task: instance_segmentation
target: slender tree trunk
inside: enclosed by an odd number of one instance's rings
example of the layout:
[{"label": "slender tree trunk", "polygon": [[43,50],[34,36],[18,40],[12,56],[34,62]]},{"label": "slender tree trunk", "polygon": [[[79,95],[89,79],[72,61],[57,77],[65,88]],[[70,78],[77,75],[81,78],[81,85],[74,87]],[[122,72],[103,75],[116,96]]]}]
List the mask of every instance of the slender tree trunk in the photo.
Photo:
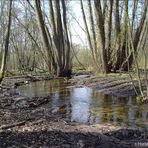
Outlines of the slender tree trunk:
[{"label": "slender tree trunk", "polygon": [[71,59],[70,54],[71,56],[71,52],[70,48],[71,50],[71,45],[70,44],[68,32],[67,21],[67,15],[66,11],[67,13],[66,7],[65,0],[62,0],[63,15],[63,22],[64,26],[65,38],[65,44],[66,42],[65,46],[66,44],[65,51],[65,67],[64,68],[67,74],[68,75],[70,75],[67,77],[71,77]]},{"label": "slender tree trunk", "polygon": [[119,0],[114,0],[114,10],[115,24],[115,38],[117,41],[118,36],[119,38],[120,28],[120,22],[119,9]]},{"label": "slender tree trunk", "polygon": [[35,3],[36,17],[39,29],[41,36],[41,38],[43,45],[44,48],[47,53],[48,61],[48,66],[50,72],[51,70],[51,56],[52,58],[51,46],[49,42],[48,37],[46,30],[46,29],[43,18],[41,8],[40,4],[41,6],[40,0],[35,0]]},{"label": "slender tree trunk", "polygon": [[71,55],[70,49],[71,51],[71,46],[69,40],[68,30],[67,25],[67,16],[66,11],[67,13],[65,1],[63,0],[58,0],[54,1],[54,6],[52,0],[49,0],[50,15],[51,21],[52,31],[54,47],[54,56],[57,67],[57,76],[64,77],[70,77],[71,75],[71,60],[70,53]]},{"label": "slender tree trunk", "polygon": [[125,0],[124,3],[124,29],[123,27],[124,31],[123,29],[122,40],[122,45],[120,51],[121,49],[120,55],[119,66],[119,70],[128,71],[127,63],[126,66],[122,66],[123,62],[125,61],[127,56],[126,57],[126,52],[128,56],[128,53],[129,55],[128,50],[126,47],[127,42],[128,42],[127,38],[127,34],[128,20],[128,14],[127,16],[128,12],[128,0]]},{"label": "slender tree trunk", "polygon": [[[97,35],[96,37],[97,32],[94,22],[93,12],[92,8],[92,4],[91,0],[88,0],[88,4],[89,14],[90,27],[92,28],[90,28],[92,36],[92,40],[89,36],[91,35],[87,34],[89,35],[88,38],[90,41],[88,42],[92,42],[92,45],[90,47],[92,46],[92,53],[95,65],[98,67],[96,68],[100,68],[100,57],[97,47]],[[83,15],[85,15],[84,13]],[[84,12],[84,9],[83,10]]]},{"label": "slender tree trunk", "polygon": [[99,0],[94,0],[95,9],[96,19],[97,26],[99,31],[100,39],[101,40],[100,43],[100,48],[99,46],[101,53],[102,71],[103,73],[107,73],[108,72],[107,55],[105,47],[105,33],[104,22],[104,18],[101,5],[101,1]]},{"label": "slender tree trunk", "polygon": [[11,16],[12,4],[12,0],[10,0],[9,5],[8,22],[7,20],[6,36],[5,41],[4,51],[2,59],[1,67],[0,76],[0,84],[2,81],[5,73],[6,65],[7,57],[8,53],[9,43],[10,34],[11,24]]},{"label": "slender tree trunk", "polygon": [[138,0],[135,0],[133,1],[134,5],[132,15],[132,22],[131,26],[132,30],[132,34],[133,36],[134,29],[134,25],[136,14],[137,7],[138,3]]},{"label": "slender tree trunk", "polygon": [[[127,40],[126,36],[127,32],[127,18],[126,14],[128,11],[128,0],[125,0],[124,3],[124,11],[123,26],[124,27],[120,28],[119,11],[119,1],[117,0],[115,0],[115,13],[116,11],[115,16],[115,23],[116,21],[115,26],[115,45],[116,53],[114,59],[116,59],[112,62],[114,63],[113,66],[113,70],[115,71],[120,70],[127,71],[128,69],[127,65],[122,66],[124,65],[123,64],[126,59],[126,51],[127,53],[126,44]],[[118,23],[116,22],[117,20],[118,22]]]},{"label": "slender tree trunk", "polygon": [[81,5],[81,9],[84,23],[87,37],[89,46],[91,51],[92,57],[94,62],[96,62],[95,59],[95,55],[92,44],[91,39],[90,33],[88,27],[87,20],[86,22],[86,17],[83,5],[83,0],[80,0]]},{"label": "slender tree trunk", "polygon": [[[128,57],[128,59],[127,59],[129,63],[130,69],[132,67],[133,61],[133,55],[134,53],[137,58],[137,51],[138,45],[140,41],[140,37],[142,33],[143,27],[146,19],[148,6],[148,1],[145,1],[144,7],[144,11],[143,12],[138,26],[135,33],[134,37],[132,37],[133,42],[133,46],[135,54],[134,52],[133,54],[133,50]],[[125,70],[129,68],[127,68],[127,64],[125,61],[124,66],[124,68]]]},{"label": "slender tree trunk", "polygon": [[109,73],[110,72],[112,67],[110,62],[111,58],[111,40],[112,26],[112,16],[113,4],[113,0],[109,0],[108,2],[107,0],[107,8],[109,9],[106,9],[107,13],[106,11],[105,16],[106,20],[105,18],[106,23],[104,24],[106,24],[105,29],[105,48],[106,52],[107,56],[106,54],[107,58],[107,67],[108,65],[107,69]]}]

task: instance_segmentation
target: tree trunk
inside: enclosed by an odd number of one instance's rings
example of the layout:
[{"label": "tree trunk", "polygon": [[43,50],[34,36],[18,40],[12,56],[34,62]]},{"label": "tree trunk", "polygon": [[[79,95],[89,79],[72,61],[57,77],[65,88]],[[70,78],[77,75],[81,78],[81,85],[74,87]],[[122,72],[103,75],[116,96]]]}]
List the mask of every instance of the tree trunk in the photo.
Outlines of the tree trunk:
[{"label": "tree trunk", "polygon": [[3,54],[1,66],[0,77],[0,84],[2,81],[5,73],[6,65],[7,57],[8,53],[9,43],[10,34],[11,24],[11,16],[12,4],[12,0],[10,0],[9,5],[9,9],[8,18],[6,32],[5,47],[4,45],[5,49],[4,47],[4,53]]},{"label": "tree trunk", "polygon": [[104,21],[104,17],[102,12],[101,1],[99,0],[94,0],[95,9],[96,19],[97,26],[99,31],[100,39],[100,45],[99,47],[101,52],[101,56],[102,72],[104,73],[108,73],[107,55],[105,47],[105,34]]},{"label": "tree trunk", "polygon": [[[115,23],[116,21],[115,26],[115,37],[116,35],[115,42],[115,50],[116,48],[115,60],[113,65],[113,69],[114,71],[118,71],[121,70],[126,71],[128,70],[126,66],[123,66],[123,64],[126,59],[126,54],[127,50],[126,47],[127,37],[126,39],[127,31],[127,20],[128,4],[128,0],[125,0],[124,3],[124,17],[123,19],[124,23],[122,28],[120,28],[119,13],[119,1],[117,0],[115,0]],[[116,22],[117,20],[118,22],[118,23]]]},{"label": "tree trunk", "polygon": [[97,34],[96,36],[97,32],[94,21],[93,12],[92,8],[92,4],[91,0],[88,0],[88,4],[89,14],[89,18],[91,34],[90,35],[92,36],[92,40],[90,37],[90,42],[92,42],[92,51],[94,62],[98,69],[99,68],[100,70],[101,65],[100,61],[100,57],[99,52],[97,46]]},{"label": "tree trunk", "polygon": [[36,17],[39,29],[41,36],[41,38],[43,45],[44,48],[47,53],[48,61],[48,67],[50,71],[51,69],[51,61],[52,63],[51,59],[52,55],[51,49],[51,46],[49,42],[48,37],[45,26],[42,14],[41,8],[40,4],[41,6],[40,0],[35,0],[35,3]]},{"label": "tree trunk", "polygon": [[[84,12],[83,1],[82,0],[80,0],[80,4],[81,4],[81,11],[82,11],[83,21],[84,21],[85,29],[86,30],[87,40],[88,40],[89,47],[91,51],[91,53],[94,63],[96,63],[96,60],[95,60],[95,53],[94,53],[94,49],[93,49],[92,42],[91,42],[91,36],[90,36],[90,33],[88,28],[88,25],[86,19],[85,11]],[[91,23],[92,23],[92,18],[91,18]],[[90,14],[91,16],[92,14]],[[93,25],[91,24],[91,26]],[[90,6],[89,7],[90,7]],[[91,13],[91,12],[90,13]]]},{"label": "tree trunk", "polygon": [[[148,1],[145,1],[143,14],[142,14],[139,25],[136,30],[135,34],[133,38],[133,42],[134,52],[136,53],[131,52],[127,60],[128,61],[124,63],[123,68],[124,66],[124,70],[127,70],[128,68],[128,66],[127,62],[128,62],[129,64],[129,68],[131,68],[133,63],[133,55],[134,53],[137,58],[137,51],[138,45],[140,41],[140,37],[142,33],[143,27],[146,19],[148,6]],[[132,29],[131,27],[131,31],[132,33]]]},{"label": "tree trunk", "polygon": [[112,65],[111,64],[113,63],[110,63],[111,57],[111,40],[112,26],[112,14],[113,4],[113,0],[109,0],[108,2],[107,0],[107,6],[105,14],[105,25],[106,23],[105,28],[105,46],[107,61],[107,66],[108,66],[107,68],[108,72],[111,72]]},{"label": "tree trunk", "polygon": [[[55,49],[54,53],[55,61],[57,65],[57,76],[62,77],[70,77],[71,75],[71,61],[70,52],[71,48],[69,40],[67,25],[67,18],[65,1],[63,0],[61,0],[61,4],[59,0],[54,1],[54,6],[53,5],[52,0],[49,0],[50,15],[51,19],[52,28],[53,42],[55,46],[54,51]],[[55,9],[54,7],[55,6]]]}]

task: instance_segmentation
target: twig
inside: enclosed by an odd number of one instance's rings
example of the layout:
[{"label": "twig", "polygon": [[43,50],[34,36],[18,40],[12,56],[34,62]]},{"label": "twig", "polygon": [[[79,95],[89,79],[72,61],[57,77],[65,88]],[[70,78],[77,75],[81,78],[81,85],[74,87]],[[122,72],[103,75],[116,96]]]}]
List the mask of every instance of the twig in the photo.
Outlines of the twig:
[{"label": "twig", "polygon": [[0,130],[4,130],[18,126],[20,126],[25,125],[27,121],[21,121],[23,122],[19,122],[12,124],[4,125],[0,126]]}]

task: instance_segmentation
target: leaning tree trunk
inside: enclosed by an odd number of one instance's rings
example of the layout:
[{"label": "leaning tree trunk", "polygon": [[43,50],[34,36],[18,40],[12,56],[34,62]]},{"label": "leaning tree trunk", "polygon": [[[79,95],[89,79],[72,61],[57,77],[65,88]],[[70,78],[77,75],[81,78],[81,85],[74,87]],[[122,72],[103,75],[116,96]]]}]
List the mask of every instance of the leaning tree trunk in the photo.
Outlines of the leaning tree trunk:
[{"label": "leaning tree trunk", "polygon": [[40,0],[35,0],[35,5],[36,17],[39,30],[41,35],[41,39],[43,44],[43,46],[46,52],[48,60],[47,64],[48,64],[49,71],[51,71],[51,61],[52,63],[51,59],[52,55],[51,49],[51,46],[49,42],[48,37],[46,30],[46,27],[45,26],[43,17],[41,8],[41,4]]},{"label": "leaning tree trunk", "polygon": [[[136,31],[133,41],[135,53],[137,53],[137,49],[140,39],[140,35],[141,37],[143,27],[146,19],[148,6],[148,1],[145,2],[145,7],[140,21],[139,25],[136,30]],[[130,66],[132,64],[133,60],[133,59],[131,56],[129,60]]]},{"label": "leaning tree trunk", "polygon": [[[80,0],[82,14],[85,27],[87,38],[90,50],[91,50],[91,53],[94,63],[98,63],[97,62],[95,58],[95,54],[91,39],[91,36],[89,31],[88,26],[86,19],[86,17],[83,4],[83,0]],[[89,2],[89,12],[91,17],[93,16],[92,15],[91,9],[90,6],[91,8],[90,4],[91,5],[90,1],[87,2]],[[93,33],[93,28],[94,30],[93,26],[94,27],[93,25],[95,24],[92,24],[93,22],[93,18],[91,18],[91,21],[90,20],[91,24],[92,31]],[[94,37],[94,32],[93,34],[93,39]]]},{"label": "leaning tree trunk", "polygon": [[134,1],[134,5],[132,18],[130,26],[131,31],[132,35],[132,39],[134,47],[134,54],[133,51],[128,51],[126,46],[128,41],[127,37],[126,37],[128,33],[127,30],[127,20],[129,16],[128,15],[129,10],[128,9],[128,0],[124,0],[124,10],[123,27],[121,27],[119,15],[119,0],[114,0],[114,4],[115,24],[115,41],[114,39],[115,45],[114,44],[115,51],[116,53],[114,54],[112,62],[112,70],[116,72],[118,70],[128,71],[128,69],[132,67],[133,59],[133,54],[137,55],[137,50],[139,42],[139,39],[141,35],[142,30],[146,16],[147,12],[148,1],[145,1],[145,4],[143,13],[140,20],[139,19],[139,24],[137,28],[133,32],[134,21],[136,13],[137,5],[138,1],[136,0]]},{"label": "leaning tree trunk", "polygon": [[11,14],[12,4],[12,0],[10,0],[9,5],[9,9],[8,18],[6,32],[5,47],[4,45],[5,49],[4,47],[4,53],[3,54],[1,66],[0,77],[0,84],[2,82],[5,72],[6,66],[6,62],[8,53],[9,43],[10,34],[11,22]]}]

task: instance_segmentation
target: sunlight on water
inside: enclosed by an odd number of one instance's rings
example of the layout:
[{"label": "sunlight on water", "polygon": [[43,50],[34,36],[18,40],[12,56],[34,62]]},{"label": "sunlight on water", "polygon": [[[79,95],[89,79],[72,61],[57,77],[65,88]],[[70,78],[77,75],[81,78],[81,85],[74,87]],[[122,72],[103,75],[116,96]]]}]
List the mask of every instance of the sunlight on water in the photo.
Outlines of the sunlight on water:
[{"label": "sunlight on water", "polygon": [[65,107],[65,111],[64,113],[66,118],[70,118],[70,120],[76,122],[85,124],[106,123],[110,123],[115,125],[136,126],[142,127],[148,130],[148,113],[147,106],[146,104],[140,105],[137,104],[136,99],[131,97],[127,98],[121,98],[113,96],[105,95],[89,88],[85,87],[76,88],[70,87],[69,88],[67,84],[64,84],[62,80],[52,80],[48,81],[43,81],[31,83],[27,85],[21,86],[18,89],[19,93],[22,95],[29,97],[34,97],[49,96],[51,97],[51,101],[49,102],[49,106],[53,109],[64,105]]}]

